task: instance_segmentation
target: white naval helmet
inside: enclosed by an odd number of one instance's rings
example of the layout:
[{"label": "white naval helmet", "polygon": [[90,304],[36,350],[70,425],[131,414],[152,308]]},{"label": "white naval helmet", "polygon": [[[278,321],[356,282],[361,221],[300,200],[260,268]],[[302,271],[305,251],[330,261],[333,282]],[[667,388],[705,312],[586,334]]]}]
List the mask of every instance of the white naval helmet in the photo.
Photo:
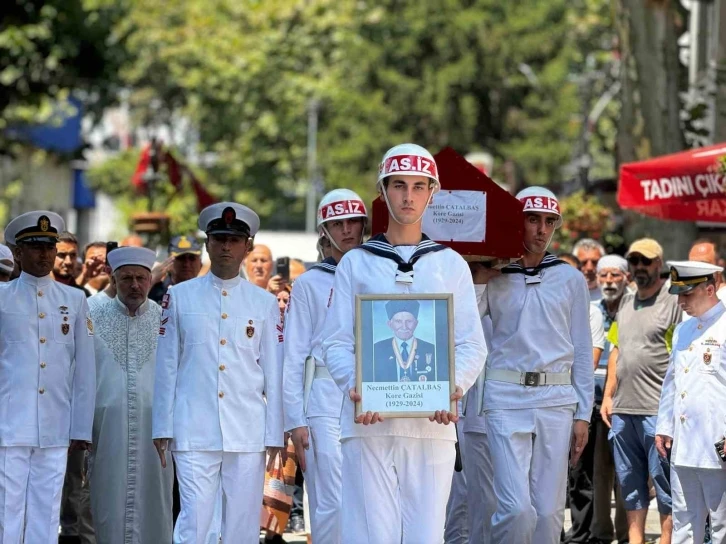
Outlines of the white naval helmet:
[{"label": "white naval helmet", "polygon": [[377,185],[378,190],[383,190],[382,183],[385,178],[394,174],[401,175],[415,175],[426,176],[434,181],[433,193],[437,192],[441,189],[437,166],[434,158],[428,150],[416,144],[410,143],[404,143],[396,146],[388,150],[384,156],[379,166]]},{"label": "white naval helmet", "polygon": [[336,249],[340,249],[329,232],[325,224],[330,221],[348,219],[354,219],[359,218],[363,219],[364,226],[361,235],[361,243],[367,220],[367,210],[364,201],[358,194],[351,190],[342,188],[329,191],[320,201],[317,212],[317,225],[319,236],[327,238]]},{"label": "white naval helmet", "polygon": [[381,193],[388,209],[391,218],[399,224],[404,224],[395,214],[392,210],[388,196],[384,186],[384,180],[391,175],[409,176],[424,176],[433,181],[433,187],[426,206],[420,216],[410,224],[418,223],[422,218],[434,194],[440,191],[441,186],[439,179],[438,169],[434,158],[428,150],[416,144],[406,143],[395,146],[387,151],[380,163],[376,187]]},{"label": "white naval helmet", "polygon": [[559,202],[553,192],[543,187],[534,186],[526,188],[519,192],[515,197],[524,204],[523,212],[546,213],[553,214],[557,216],[556,228],[560,228],[563,222]]}]

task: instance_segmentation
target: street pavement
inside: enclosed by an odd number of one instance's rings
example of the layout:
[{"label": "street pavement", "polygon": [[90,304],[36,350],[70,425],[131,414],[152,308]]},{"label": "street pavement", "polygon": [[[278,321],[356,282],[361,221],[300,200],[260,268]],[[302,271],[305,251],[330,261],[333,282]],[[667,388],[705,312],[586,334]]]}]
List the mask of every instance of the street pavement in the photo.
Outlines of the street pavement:
[{"label": "street pavement", "polygon": [[[651,543],[655,543],[659,541],[660,527],[660,522],[655,500],[653,500],[649,508],[646,524],[646,532],[647,542]],[[307,542],[306,535],[295,535],[285,533],[284,540],[290,544],[303,544]],[[565,515],[565,530],[569,529],[571,525],[570,510],[566,508]],[[611,515],[614,519],[615,512],[612,508]],[[264,543],[264,538],[261,536],[260,544]],[[616,544],[618,541],[612,541]]]}]

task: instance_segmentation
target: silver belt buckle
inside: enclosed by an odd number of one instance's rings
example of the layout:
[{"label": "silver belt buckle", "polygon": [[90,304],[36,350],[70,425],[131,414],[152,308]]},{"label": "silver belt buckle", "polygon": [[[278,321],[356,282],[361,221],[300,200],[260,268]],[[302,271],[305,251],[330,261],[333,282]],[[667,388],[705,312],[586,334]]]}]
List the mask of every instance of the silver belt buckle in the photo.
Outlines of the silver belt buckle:
[{"label": "silver belt buckle", "polygon": [[536,372],[525,372],[522,385],[530,387],[531,386],[538,386],[540,383],[540,373]]}]

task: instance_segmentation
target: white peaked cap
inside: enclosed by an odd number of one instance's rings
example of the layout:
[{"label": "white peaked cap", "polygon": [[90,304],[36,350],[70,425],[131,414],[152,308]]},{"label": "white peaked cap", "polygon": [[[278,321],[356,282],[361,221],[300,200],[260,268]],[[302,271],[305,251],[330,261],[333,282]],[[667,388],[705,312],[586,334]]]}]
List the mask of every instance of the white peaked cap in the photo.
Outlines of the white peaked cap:
[{"label": "white peaked cap", "polygon": [[155,252],[147,248],[141,247],[119,247],[109,252],[107,256],[108,260],[113,272],[124,266],[133,265],[144,267],[151,271],[155,262],[156,258]]}]

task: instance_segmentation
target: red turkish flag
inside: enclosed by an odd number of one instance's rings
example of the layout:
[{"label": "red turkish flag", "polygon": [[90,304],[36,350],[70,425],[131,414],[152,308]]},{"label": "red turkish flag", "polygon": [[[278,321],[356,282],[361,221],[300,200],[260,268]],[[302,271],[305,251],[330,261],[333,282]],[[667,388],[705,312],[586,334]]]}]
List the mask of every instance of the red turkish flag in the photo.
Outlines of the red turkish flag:
[{"label": "red turkish flag", "polygon": [[142,149],[141,155],[135,171],[131,179],[132,185],[139,191],[144,193],[147,189],[147,184],[143,177],[149,166],[151,159],[150,151],[151,147],[151,144],[146,144]]}]

